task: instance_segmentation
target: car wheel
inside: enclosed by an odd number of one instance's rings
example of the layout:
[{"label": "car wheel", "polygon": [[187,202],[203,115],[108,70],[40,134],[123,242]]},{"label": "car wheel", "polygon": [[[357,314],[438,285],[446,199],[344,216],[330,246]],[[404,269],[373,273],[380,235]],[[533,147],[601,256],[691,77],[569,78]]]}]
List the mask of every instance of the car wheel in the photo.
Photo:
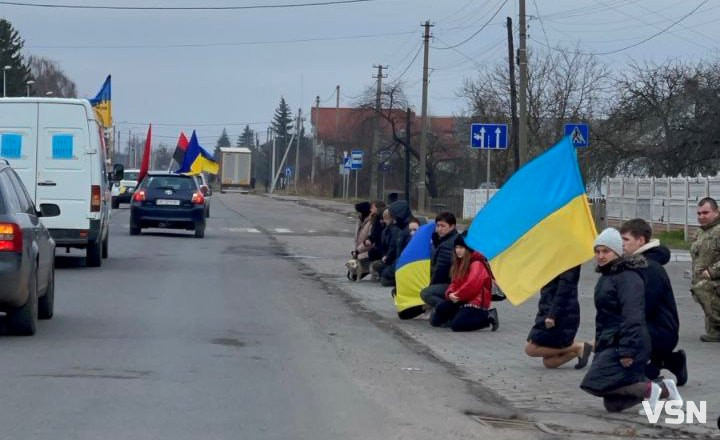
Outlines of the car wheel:
[{"label": "car wheel", "polygon": [[112,199],[111,203],[112,209],[118,209],[120,204],[118,200],[116,199]]},{"label": "car wheel", "polygon": [[194,236],[197,238],[204,238],[205,232],[205,228],[204,224],[197,224],[195,227],[195,232]]},{"label": "car wheel", "polygon": [[129,229],[129,233],[131,236],[135,236],[140,234],[141,233],[141,229],[140,227],[136,227],[131,224]]},{"label": "car wheel", "polygon": [[86,255],[86,266],[91,267],[100,267],[102,263],[102,251],[103,240],[98,239],[94,242],[89,243],[87,248]]},{"label": "car wheel", "polygon": [[38,314],[37,279],[37,269],[34,269],[28,284],[28,295],[26,303],[22,306],[12,311],[7,314],[8,328],[9,332],[15,335],[24,336],[30,336],[36,333]]},{"label": "car wheel", "polygon": [[109,231],[108,233],[103,241],[102,246],[102,258],[107,259],[109,256]]},{"label": "car wheel", "polygon": [[54,312],[54,291],[55,287],[54,278],[55,267],[53,263],[48,278],[48,283],[45,295],[38,299],[38,319],[52,319]]}]

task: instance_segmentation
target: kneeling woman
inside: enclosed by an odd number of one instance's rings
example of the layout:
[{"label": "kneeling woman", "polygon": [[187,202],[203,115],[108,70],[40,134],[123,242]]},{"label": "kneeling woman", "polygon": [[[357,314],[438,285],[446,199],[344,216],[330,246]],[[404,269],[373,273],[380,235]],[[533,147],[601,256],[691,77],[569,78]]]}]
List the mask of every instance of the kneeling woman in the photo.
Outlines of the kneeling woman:
[{"label": "kneeling woman", "polygon": [[682,400],[673,381],[668,378],[657,384],[645,378],[645,366],[649,359],[650,341],[645,319],[645,290],[643,280],[636,270],[647,266],[646,260],[638,255],[623,257],[623,243],[620,233],[611,227],[601,233],[596,240],[594,248],[597,270],[601,275],[595,287],[594,300],[596,311],[596,323],[595,356],[588,372],[581,383],[581,388],[592,395],[603,397],[605,407],[608,412],[618,412],[636,405],[647,399],[653,409],[659,399]]},{"label": "kneeling woman", "polygon": [[527,355],[533,357],[542,357],[544,366],[548,368],[556,368],[576,358],[578,362],[574,368],[578,369],[583,368],[587,363],[592,350],[592,345],[586,342],[574,341],[580,322],[580,309],[578,299],[578,285],[580,277],[580,266],[576,266],[562,273],[541,289],[536,321],[528,336],[528,343],[525,349]]},{"label": "kneeling woman", "polygon": [[487,261],[483,255],[472,250],[465,242],[466,232],[455,239],[453,262],[451,269],[451,283],[445,293],[445,300],[437,304],[431,318],[431,325],[438,327],[449,323],[449,325],[453,331],[472,331],[492,326],[493,331],[497,330],[499,322],[496,308],[491,309],[492,276],[487,265]]}]

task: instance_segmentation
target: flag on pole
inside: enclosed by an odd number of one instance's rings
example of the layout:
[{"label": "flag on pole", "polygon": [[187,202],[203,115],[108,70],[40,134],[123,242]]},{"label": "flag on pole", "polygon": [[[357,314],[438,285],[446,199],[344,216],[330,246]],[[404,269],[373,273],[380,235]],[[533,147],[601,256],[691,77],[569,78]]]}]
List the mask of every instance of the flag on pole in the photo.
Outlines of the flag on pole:
[{"label": "flag on pole", "polygon": [[199,145],[195,131],[193,130],[181,167],[175,172],[179,174],[188,174],[195,175],[204,172],[212,174],[217,174],[219,170],[219,166],[212,155]]},{"label": "flag on pole", "polygon": [[111,127],[113,123],[112,120],[111,91],[111,75],[108,75],[103,85],[95,98],[89,99],[89,101],[94,109],[99,123],[106,128]]},{"label": "flag on pole", "polygon": [[145,143],[144,149],[143,156],[140,169],[138,176],[138,185],[147,174],[149,170],[150,161],[151,153],[151,134],[152,126],[150,123],[148,130]]},{"label": "flag on pole", "polygon": [[173,156],[173,160],[180,165],[182,165],[185,154],[189,143],[188,140],[183,132],[181,132],[178,140],[176,146]]},{"label": "flag on pole", "polygon": [[516,305],[528,299],[559,274],[592,258],[594,241],[597,235],[595,224],[589,206],[577,159],[576,151],[569,137],[565,137],[557,144],[518,170],[489,201],[472,222],[466,242],[469,246],[485,255],[489,261],[497,282],[511,302]]}]

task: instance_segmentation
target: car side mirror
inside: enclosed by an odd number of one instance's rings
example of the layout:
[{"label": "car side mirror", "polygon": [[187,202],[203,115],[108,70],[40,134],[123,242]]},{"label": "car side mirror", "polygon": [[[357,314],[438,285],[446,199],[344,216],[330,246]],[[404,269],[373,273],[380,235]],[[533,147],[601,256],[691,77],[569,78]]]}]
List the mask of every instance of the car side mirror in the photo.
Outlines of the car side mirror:
[{"label": "car side mirror", "polygon": [[40,204],[39,217],[55,217],[60,215],[60,209],[58,205],[54,204]]},{"label": "car side mirror", "polygon": [[201,191],[204,196],[208,196],[212,195],[212,192],[210,188],[206,185],[202,185],[200,189],[201,189]]},{"label": "car side mirror", "polygon": [[113,166],[112,179],[110,180],[118,181],[122,180],[124,176],[124,166],[121,164],[115,164]]}]

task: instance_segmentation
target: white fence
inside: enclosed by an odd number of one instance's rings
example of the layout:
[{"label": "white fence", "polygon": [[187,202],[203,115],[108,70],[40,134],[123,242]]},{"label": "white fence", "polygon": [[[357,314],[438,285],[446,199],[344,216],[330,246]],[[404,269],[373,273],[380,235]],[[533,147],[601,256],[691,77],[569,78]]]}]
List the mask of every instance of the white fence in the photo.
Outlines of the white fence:
[{"label": "white fence", "polygon": [[708,177],[648,178],[607,178],[603,184],[606,203],[606,218],[622,221],[633,218],[643,218],[649,222],[665,224],[667,228],[683,226],[687,238],[688,227],[697,226],[696,209],[699,199],[710,196],[720,201],[720,177]]},{"label": "white fence", "polygon": [[484,207],[487,202],[498,190],[496,189],[464,189],[463,200],[463,218],[468,219],[472,218]]}]

